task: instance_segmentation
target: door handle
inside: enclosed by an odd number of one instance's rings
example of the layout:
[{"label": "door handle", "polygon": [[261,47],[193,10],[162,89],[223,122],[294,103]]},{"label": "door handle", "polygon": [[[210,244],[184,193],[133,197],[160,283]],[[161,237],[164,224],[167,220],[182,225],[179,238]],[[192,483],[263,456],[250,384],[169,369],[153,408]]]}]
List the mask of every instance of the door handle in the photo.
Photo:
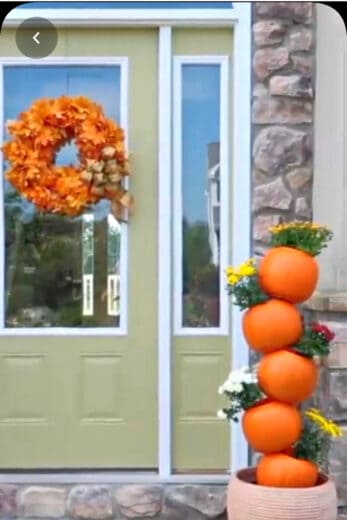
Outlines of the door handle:
[{"label": "door handle", "polygon": [[120,276],[117,274],[111,274],[113,275],[108,275],[107,280],[107,312],[109,316],[120,316]]},{"label": "door handle", "polygon": [[83,285],[82,289],[83,299],[83,307],[82,312],[84,316],[92,316],[94,313],[94,278],[93,274],[83,274]]}]

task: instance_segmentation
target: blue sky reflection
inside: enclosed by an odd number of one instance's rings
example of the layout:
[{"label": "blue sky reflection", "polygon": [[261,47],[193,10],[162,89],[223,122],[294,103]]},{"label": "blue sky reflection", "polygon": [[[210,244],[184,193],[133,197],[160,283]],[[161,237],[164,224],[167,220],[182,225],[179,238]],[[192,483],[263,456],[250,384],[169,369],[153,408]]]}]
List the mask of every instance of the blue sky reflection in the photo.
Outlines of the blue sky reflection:
[{"label": "blue sky reflection", "polygon": [[189,222],[207,221],[207,201],[205,193],[207,185],[208,157],[208,143],[220,142],[220,65],[183,65],[182,76],[182,159],[183,213]]}]

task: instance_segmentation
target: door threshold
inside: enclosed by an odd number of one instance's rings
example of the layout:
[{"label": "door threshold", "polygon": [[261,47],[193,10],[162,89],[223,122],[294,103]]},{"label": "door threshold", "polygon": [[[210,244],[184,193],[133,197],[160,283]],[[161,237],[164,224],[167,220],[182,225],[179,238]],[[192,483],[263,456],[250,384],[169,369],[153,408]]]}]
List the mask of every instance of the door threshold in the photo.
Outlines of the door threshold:
[{"label": "door threshold", "polygon": [[175,474],[165,477],[160,476],[157,472],[131,471],[88,471],[70,471],[66,470],[62,471],[58,471],[54,470],[50,471],[35,470],[25,471],[0,471],[0,484],[66,484],[198,484],[224,484],[228,482],[230,478],[230,472],[215,474]]}]

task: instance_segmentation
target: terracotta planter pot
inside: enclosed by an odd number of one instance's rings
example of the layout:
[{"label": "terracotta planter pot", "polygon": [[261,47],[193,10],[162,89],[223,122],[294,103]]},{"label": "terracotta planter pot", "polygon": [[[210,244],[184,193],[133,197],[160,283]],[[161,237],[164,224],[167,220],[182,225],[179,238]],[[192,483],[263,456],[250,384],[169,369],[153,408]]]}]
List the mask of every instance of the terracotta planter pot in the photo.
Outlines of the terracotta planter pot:
[{"label": "terracotta planter pot", "polygon": [[317,486],[306,488],[280,488],[260,486],[255,483],[255,468],[249,468],[238,471],[230,480],[227,497],[227,504],[228,520],[336,520],[338,511],[336,489],[332,481],[324,475],[320,475]]}]

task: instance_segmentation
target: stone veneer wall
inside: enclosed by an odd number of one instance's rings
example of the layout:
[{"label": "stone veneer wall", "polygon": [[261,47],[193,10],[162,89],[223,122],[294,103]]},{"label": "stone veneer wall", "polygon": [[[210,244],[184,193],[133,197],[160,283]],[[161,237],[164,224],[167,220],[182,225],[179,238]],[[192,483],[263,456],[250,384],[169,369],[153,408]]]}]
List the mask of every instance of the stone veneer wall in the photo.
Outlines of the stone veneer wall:
[{"label": "stone veneer wall", "polygon": [[253,230],[254,252],[261,255],[266,247],[269,226],[278,224],[280,220],[311,219],[312,193],[313,106],[314,90],[313,86],[314,68],[314,8],[310,2],[260,2],[253,5],[253,97],[252,101],[253,163]]},{"label": "stone veneer wall", "polygon": [[226,486],[190,485],[96,485],[91,484],[70,486],[57,485],[45,486],[22,486],[0,484],[0,518],[39,519],[106,520],[110,519],[117,520],[152,518],[159,520],[203,520],[208,519],[225,520]]}]

